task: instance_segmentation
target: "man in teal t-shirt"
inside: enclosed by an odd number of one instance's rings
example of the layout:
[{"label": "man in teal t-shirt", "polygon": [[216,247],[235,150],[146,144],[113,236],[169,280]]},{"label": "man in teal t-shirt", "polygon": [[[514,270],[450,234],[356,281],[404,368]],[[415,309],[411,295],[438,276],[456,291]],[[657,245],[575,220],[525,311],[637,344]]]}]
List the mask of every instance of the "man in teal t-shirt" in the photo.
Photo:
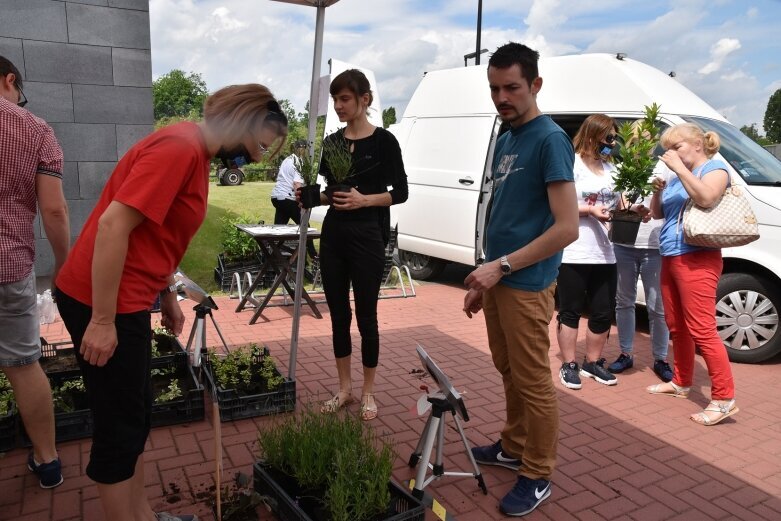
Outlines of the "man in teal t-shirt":
[{"label": "man in teal t-shirt", "polygon": [[472,453],[479,463],[506,467],[519,472],[516,483],[500,502],[500,508],[506,515],[519,516],[531,512],[551,494],[550,482],[555,464],[558,435],[558,406],[548,355],[550,345],[548,329],[553,313],[553,295],[563,248],[577,239],[579,216],[573,174],[574,152],[569,138],[549,117],[541,114],[535,98],[542,85],[537,66],[539,53],[519,43],[509,43],[498,48],[488,62],[488,78],[492,99],[502,120],[512,128],[498,139],[493,163],[494,193],[486,234],[487,242],[486,262],[473,271],[464,281],[468,289],[463,309],[469,317],[480,309],[484,311],[490,348],[495,366],[503,377],[507,416],[500,440],[492,445],[472,448]]}]

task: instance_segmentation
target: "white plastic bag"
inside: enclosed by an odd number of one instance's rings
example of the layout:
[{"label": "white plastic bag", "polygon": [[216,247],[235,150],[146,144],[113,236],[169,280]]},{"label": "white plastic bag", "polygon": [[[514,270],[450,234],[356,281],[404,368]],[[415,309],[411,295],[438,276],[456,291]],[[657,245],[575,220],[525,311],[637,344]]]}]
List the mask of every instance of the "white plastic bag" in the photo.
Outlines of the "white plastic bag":
[{"label": "white plastic bag", "polygon": [[39,322],[41,325],[55,322],[55,316],[56,308],[50,290],[46,289],[43,294],[37,295],[37,300],[39,316]]}]

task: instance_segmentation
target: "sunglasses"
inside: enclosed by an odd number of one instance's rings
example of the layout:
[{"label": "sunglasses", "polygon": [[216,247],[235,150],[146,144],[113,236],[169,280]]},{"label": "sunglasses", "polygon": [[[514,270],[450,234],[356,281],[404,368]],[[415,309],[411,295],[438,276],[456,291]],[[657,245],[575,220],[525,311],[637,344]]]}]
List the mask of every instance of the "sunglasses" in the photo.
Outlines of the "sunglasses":
[{"label": "sunglasses", "polygon": [[22,89],[17,86],[17,89],[20,95],[20,98],[17,104],[19,107],[23,107],[28,103],[28,99],[27,99],[22,90]]},{"label": "sunglasses", "polygon": [[615,142],[616,136],[615,134],[608,134],[605,138],[605,142],[609,144]]}]

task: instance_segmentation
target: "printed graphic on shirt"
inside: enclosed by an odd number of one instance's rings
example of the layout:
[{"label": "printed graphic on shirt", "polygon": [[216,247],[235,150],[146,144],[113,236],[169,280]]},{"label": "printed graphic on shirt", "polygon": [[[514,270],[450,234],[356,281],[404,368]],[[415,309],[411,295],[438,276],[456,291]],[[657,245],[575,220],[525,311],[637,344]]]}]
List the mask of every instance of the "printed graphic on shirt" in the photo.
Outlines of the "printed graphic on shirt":
[{"label": "printed graphic on shirt", "polygon": [[495,182],[498,188],[504,181],[508,175],[523,170],[523,167],[512,168],[518,156],[517,154],[507,154],[502,157],[497,166],[495,176]]},{"label": "printed graphic on shirt", "polygon": [[614,209],[617,202],[617,192],[613,192],[609,188],[605,187],[597,191],[581,191],[580,195],[581,201],[590,206],[594,206],[598,204],[609,208],[610,209]]}]

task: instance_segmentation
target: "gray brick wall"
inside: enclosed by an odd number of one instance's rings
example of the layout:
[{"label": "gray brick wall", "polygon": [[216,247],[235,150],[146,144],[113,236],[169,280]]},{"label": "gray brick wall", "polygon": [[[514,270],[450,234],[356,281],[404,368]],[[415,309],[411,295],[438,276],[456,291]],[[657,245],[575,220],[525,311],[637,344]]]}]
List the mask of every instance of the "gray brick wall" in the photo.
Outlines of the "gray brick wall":
[{"label": "gray brick wall", "polygon": [[[28,109],[51,124],[64,151],[65,161],[63,185],[70,212],[73,241],[77,237],[118,159],[136,142],[153,130],[153,122],[149,11],[149,0],[0,0],[0,54],[11,60],[19,69],[25,79],[25,93],[29,100]],[[36,271],[38,275],[51,274],[53,257],[42,226],[36,218]]]}]

